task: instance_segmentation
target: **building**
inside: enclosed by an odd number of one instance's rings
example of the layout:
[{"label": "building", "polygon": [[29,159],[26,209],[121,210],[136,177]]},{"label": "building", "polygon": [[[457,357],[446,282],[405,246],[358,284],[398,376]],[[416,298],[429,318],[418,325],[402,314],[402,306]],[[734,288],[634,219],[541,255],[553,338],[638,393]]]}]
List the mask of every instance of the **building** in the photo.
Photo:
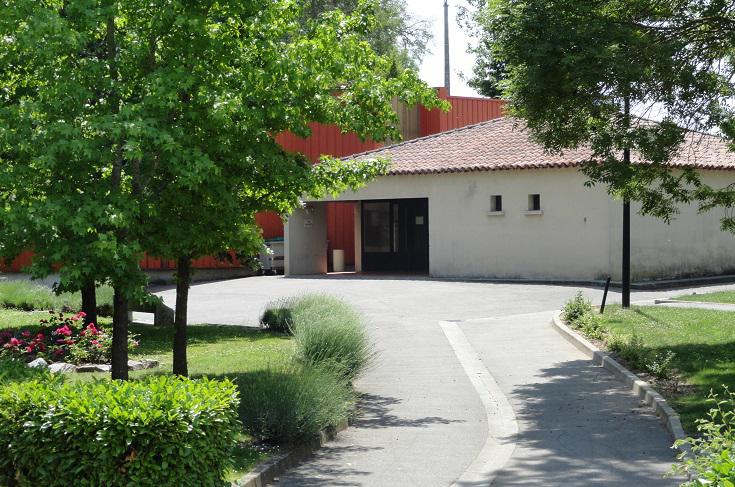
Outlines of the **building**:
[{"label": "building", "polygon": [[[342,194],[336,201],[349,205],[354,216],[355,271],[427,274],[436,277],[576,280],[621,279],[622,203],[611,199],[603,187],[588,188],[578,166],[591,155],[584,151],[570,151],[562,155],[549,155],[531,141],[521,123],[510,118],[501,118],[355,155],[356,160],[384,156],[393,160],[390,172],[358,191]],[[735,273],[735,236],[720,230],[721,209],[699,215],[696,206],[685,206],[670,225],[658,219],[633,214],[632,223],[632,278],[636,280]],[[331,201],[310,201],[290,217],[286,226],[286,274],[310,274],[327,272],[327,207]],[[720,188],[735,182],[735,155],[719,137],[691,133],[672,165],[677,167],[692,166],[699,170],[704,181]]]},{"label": "building", "polygon": [[[444,112],[440,110],[428,110],[419,106],[408,107],[395,102],[394,107],[400,119],[400,129],[403,140],[409,140],[442,132],[501,117],[504,101],[497,99],[453,96],[448,95],[446,88],[436,88],[439,97],[449,102],[451,110]],[[289,133],[278,134],[276,140],[287,151],[302,153],[315,164],[322,154],[337,157],[343,157],[382,147],[382,144],[369,140],[361,140],[354,134],[343,134],[336,126],[313,123],[311,137],[301,138]],[[354,221],[352,204],[333,202],[326,206],[327,218],[327,233],[328,256],[330,260],[333,248],[345,250],[345,264],[353,267],[355,263],[354,242]],[[279,215],[272,213],[262,213],[257,216],[257,221],[263,230],[263,234],[266,239],[281,238],[284,234],[283,223]],[[331,260],[328,264],[331,270]]]}]

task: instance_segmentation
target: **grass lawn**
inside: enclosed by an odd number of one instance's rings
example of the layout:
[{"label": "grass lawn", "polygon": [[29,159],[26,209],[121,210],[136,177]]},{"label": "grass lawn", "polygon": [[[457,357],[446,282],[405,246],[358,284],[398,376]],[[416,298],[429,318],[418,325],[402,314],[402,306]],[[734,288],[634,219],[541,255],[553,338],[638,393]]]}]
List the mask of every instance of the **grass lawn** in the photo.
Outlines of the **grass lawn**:
[{"label": "grass lawn", "polygon": [[710,406],[705,400],[710,391],[721,392],[724,384],[735,390],[735,312],[648,306],[634,307],[629,310],[623,310],[618,306],[610,306],[602,317],[603,327],[611,333],[626,337],[637,335],[642,341],[642,345],[646,352],[653,354],[670,350],[676,354],[672,364],[688,387],[682,388],[682,393],[670,393],[667,398],[680,415],[685,429],[689,432],[694,432],[695,419],[704,418]]},{"label": "grass lawn", "polygon": [[[192,377],[207,375],[211,377],[223,375],[234,376],[265,368],[270,364],[274,365],[288,360],[293,347],[293,342],[291,338],[251,328],[229,326],[197,325],[188,327],[189,344],[188,349],[189,372]],[[155,369],[132,372],[130,377],[137,378],[149,374],[171,373],[172,357],[171,353],[173,329],[169,327],[156,327],[149,325],[131,325],[130,331],[138,336],[141,346],[131,351],[131,358],[146,358],[158,360],[162,366]],[[256,464],[266,458],[270,452],[266,449],[253,444],[249,436],[242,434],[234,453],[235,469],[231,472],[229,480],[239,479]],[[0,329],[9,328],[30,327],[46,316],[49,312],[27,312],[5,309],[0,309]],[[108,378],[109,374],[75,374],[68,376],[75,380],[90,380],[94,378]],[[103,317],[100,324],[109,325],[111,320]]]},{"label": "grass lawn", "polygon": [[677,297],[676,299],[690,301],[695,301],[719,303],[735,304],[735,291],[720,291],[710,293],[685,295]]},{"label": "grass lawn", "polygon": [[[27,310],[52,310],[61,311],[65,309],[81,310],[81,293],[64,293],[60,295],[56,295],[51,288],[31,281],[21,280],[14,281],[2,280],[0,284],[0,307]],[[112,288],[108,286],[97,287],[97,305],[107,314],[111,313],[113,294]]]}]

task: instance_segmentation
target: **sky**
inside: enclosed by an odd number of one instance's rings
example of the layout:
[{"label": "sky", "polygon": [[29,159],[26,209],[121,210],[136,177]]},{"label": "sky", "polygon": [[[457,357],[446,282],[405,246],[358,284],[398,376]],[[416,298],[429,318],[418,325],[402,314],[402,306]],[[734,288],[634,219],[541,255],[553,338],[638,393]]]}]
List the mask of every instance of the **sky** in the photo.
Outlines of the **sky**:
[{"label": "sky", "polygon": [[[443,8],[444,0],[406,0],[409,11],[416,17],[427,20],[431,23],[433,36],[429,46],[431,53],[426,55],[420,68],[420,77],[431,86],[444,86],[444,55]],[[466,82],[460,78],[461,72],[470,77],[475,58],[466,52],[468,44],[470,40],[464,31],[458,25],[456,21],[456,6],[458,2],[449,0],[450,67],[451,71],[451,94],[459,96],[479,96],[476,92],[467,86]]]}]

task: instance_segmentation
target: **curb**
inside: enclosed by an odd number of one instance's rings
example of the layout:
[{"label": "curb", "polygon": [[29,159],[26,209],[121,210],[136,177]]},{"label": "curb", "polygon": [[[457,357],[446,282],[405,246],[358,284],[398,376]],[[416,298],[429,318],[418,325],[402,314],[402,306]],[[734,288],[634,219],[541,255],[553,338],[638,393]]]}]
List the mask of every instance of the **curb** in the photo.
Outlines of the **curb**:
[{"label": "curb", "polygon": [[304,444],[299,446],[288,452],[277,455],[270,459],[258,465],[239,480],[232,483],[233,486],[244,487],[265,487],[288,469],[294,467],[309,457],[326,443],[335,438],[338,433],[346,429],[349,425],[348,420],[343,420],[334,427],[322,431],[310,441]]},{"label": "curb", "polygon": [[561,312],[556,312],[552,320],[552,326],[569,342],[586,355],[591,358],[594,363],[601,366],[613,374],[636,394],[642,401],[651,406],[674,440],[685,439],[686,435],[681,424],[680,417],[660,394],[648,383],[644,381],[579,334],[563,323],[560,317]]}]

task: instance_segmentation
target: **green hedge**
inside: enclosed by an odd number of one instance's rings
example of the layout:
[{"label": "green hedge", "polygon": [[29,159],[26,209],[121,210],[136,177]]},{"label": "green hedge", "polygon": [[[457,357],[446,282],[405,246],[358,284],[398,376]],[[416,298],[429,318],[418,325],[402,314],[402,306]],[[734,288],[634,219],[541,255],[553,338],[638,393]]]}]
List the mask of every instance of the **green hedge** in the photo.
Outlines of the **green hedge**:
[{"label": "green hedge", "polygon": [[240,426],[237,417],[238,396],[236,386],[228,381],[192,380],[157,375],[140,381],[105,381],[60,384],[35,381],[5,385],[0,390],[0,483],[10,486],[16,476],[17,485],[70,486],[160,486],[164,485],[191,486],[225,485],[223,479],[231,460],[231,451]]}]

